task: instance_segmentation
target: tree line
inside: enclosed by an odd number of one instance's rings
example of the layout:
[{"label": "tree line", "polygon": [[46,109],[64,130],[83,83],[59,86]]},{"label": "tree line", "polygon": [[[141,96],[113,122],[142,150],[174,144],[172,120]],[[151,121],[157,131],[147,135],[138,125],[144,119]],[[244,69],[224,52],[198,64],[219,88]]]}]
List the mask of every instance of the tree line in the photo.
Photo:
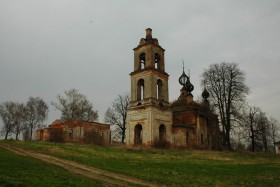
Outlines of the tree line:
[{"label": "tree line", "polygon": [[[210,94],[209,103],[210,101],[211,110],[219,116],[219,123],[221,132],[223,148],[231,150],[234,149],[249,149],[253,151],[270,151],[274,149],[274,143],[280,139],[280,123],[274,117],[268,117],[266,113],[261,110],[261,108],[249,105],[246,98],[249,93],[249,88],[246,84],[246,77],[244,72],[239,68],[237,63],[232,63],[224,62],[222,63],[211,64],[202,74],[201,85],[208,90]],[[105,114],[105,121],[113,126],[112,140],[125,142],[126,118],[126,112],[130,101],[129,94],[118,95],[118,96],[112,103],[111,107],[109,107]]]},{"label": "tree line", "polygon": [[[280,139],[280,125],[278,121],[272,117],[268,117],[266,113],[261,110],[261,108],[248,104],[246,98],[249,93],[249,87],[245,84],[246,77],[244,72],[239,69],[238,64],[234,63],[223,62],[210,65],[202,74],[202,78],[201,83],[203,87],[207,89],[210,94],[209,102],[212,110],[218,114],[223,146],[229,150],[238,148],[249,149],[253,151],[268,151],[272,149],[275,142]],[[0,115],[4,123],[2,131],[5,135],[5,140],[10,134],[14,134],[17,140],[20,133],[23,132],[23,139],[31,139],[33,134],[34,130],[41,126],[43,122],[47,118],[48,108],[47,104],[40,98],[36,98],[30,97],[26,104],[18,103],[9,101],[0,105]],[[94,110],[92,103],[76,89],[72,89],[64,92],[65,95],[58,95],[57,100],[59,101],[50,103],[61,112],[61,121],[78,120],[92,122],[98,120],[98,111]],[[112,126],[112,139],[116,141],[125,142],[126,120],[126,114],[130,99],[129,94],[125,93],[117,96],[105,113],[104,121]]]},{"label": "tree line", "polygon": [[274,149],[274,144],[280,137],[279,133],[280,127],[279,123],[276,119],[272,117],[268,117],[266,113],[264,112],[258,107],[245,104],[245,105],[238,119],[237,124],[239,125],[236,130],[239,139],[236,140],[237,146],[245,146],[253,152],[258,151],[266,151],[264,152],[270,151]]},{"label": "tree line", "polygon": [[43,121],[45,121],[47,117],[48,113],[48,107],[46,103],[41,98],[37,97],[30,97],[27,103],[21,103],[10,101],[8,101],[0,105],[0,115],[3,121],[4,126],[3,124],[2,132],[5,136],[5,140],[7,140],[9,135],[13,134],[15,135],[15,139],[18,140],[21,133],[23,133],[23,139],[26,140],[31,140],[34,132],[36,129],[42,125]]},{"label": "tree line", "polygon": [[211,104],[212,110],[216,112],[219,116],[220,127],[222,134],[224,147],[228,149],[239,148],[251,149],[253,151],[268,151],[274,149],[274,144],[280,137],[279,131],[280,127],[279,122],[272,117],[268,117],[266,113],[261,110],[261,108],[248,104],[246,97],[249,92],[249,88],[244,81],[246,77],[244,72],[240,70],[237,63],[230,63],[224,62],[222,63],[209,65],[209,68],[204,70],[201,83],[209,92],[211,96],[209,100]]},{"label": "tree line", "polygon": [[[0,116],[2,119],[4,125],[1,130],[1,133],[4,134],[5,140],[10,136],[14,135],[15,139],[18,140],[21,133],[24,140],[31,140],[35,131],[39,128],[44,127],[43,122],[47,119],[48,113],[48,106],[44,100],[38,97],[30,97],[27,103],[20,103],[11,101],[5,102],[0,105]],[[82,94],[76,89],[71,89],[64,92],[64,95],[57,95],[57,102],[51,102],[51,105],[61,112],[60,120],[64,122],[72,120],[77,120],[87,122],[94,122],[98,120],[98,111],[93,109],[93,104],[88,100],[86,96]],[[125,139],[126,121],[126,113],[130,98],[127,92],[126,94],[120,95],[112,102],[112,106],[110,106],[106,112],[104,121],[112,126],[112,139],[116,141],[120,141],[124,143]]]},{"label": "tree line", "polygon": [[[0,116],[3,122],[3,126],[0,132],[4,135],[4,139],[7,140],[9,136],[15,135],[14,136],[17,141],[21,133],[24,140],[31,140],[36,130],[44,126],[43,123],[47,118],[48,114],[48,106],[46,102],[41,98],[37,97],[30,97],[27,103],[22,103],[11,101],[4,102],[0,106]],[[60,120],[64,122],[70,120],[77,120],[91,122],[98,120],[98,111],[93,110],[93,106],[91,102],[85,96],[75,89],[70,89],[72,90],[64,91],[65,95],[57,95],[57,102],[53,102],[51,103],[55,108],[61,112]]]}]

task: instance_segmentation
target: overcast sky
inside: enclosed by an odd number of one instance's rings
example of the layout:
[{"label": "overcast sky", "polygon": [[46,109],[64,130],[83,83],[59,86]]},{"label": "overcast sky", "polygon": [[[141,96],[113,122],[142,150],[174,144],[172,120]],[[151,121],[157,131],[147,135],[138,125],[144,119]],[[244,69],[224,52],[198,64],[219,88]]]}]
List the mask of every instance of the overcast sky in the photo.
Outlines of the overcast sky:
[{"label": "overcast sky", "polygon": [[191,80],[195,88],[193,94],[196,100],[203,90],[200,86],[201,74],[210,64],[224,62],[236,62],[246,74],[246,82],[250,89],[250,93],[248,97],[249,104],[260,107],[268,115],[280,120],[279,100],[280,92],[279,80],[280,76],[280,0],[257,0],[247,1],[243,0],[221,1],[211,0],[199,1],[195,0],[191,1],[149,0],[134,1],[130,0],[109,1],[100,0],[0,0],[0,103],[8,101],[26,102],[30,96],[43,98],[49,105],[50,112],[46,125],[60,117],[60,113],[49,103],[56,100],[57,94],[63,94],[65,90],[76,88],[92,102],[95,109],[99,111],[99,122],[103,122],[104,114],[107,108],[118,94],[122,94],[130,91],[130,78],[129,74],[133,69],[133,48],[137,46],[141,38],[145,36],[145,29],[149,27],[153,29],[153,37],[158,39],[161,46],[166,50],[165,55],[166,72],[170,75],[169,84],[169,98],[172,102],[180,95],[178,79],[182,72],[182,58],[185,62],[185,68],[191,70]]}]

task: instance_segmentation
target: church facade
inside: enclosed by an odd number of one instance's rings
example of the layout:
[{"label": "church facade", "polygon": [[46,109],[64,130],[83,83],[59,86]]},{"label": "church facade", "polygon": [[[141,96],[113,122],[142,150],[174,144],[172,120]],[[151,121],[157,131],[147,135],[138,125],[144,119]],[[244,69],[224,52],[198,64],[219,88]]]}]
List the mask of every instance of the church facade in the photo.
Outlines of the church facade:
[{"label": "church facade", "polygon": [[131,73],[131,101],[128,108],[127,114],[126,137],[126,143],[128,146],[137,145],[158,146],[156,145],[204,149],[218,149],[221,141],[217,115],[210,111],[208,99],[209,94],[205,88],[202,94],[204,101],[200,103],[195,102],[191,93],[194,88],[190,81],[190,77],[185,74],[184,69],[179,81],[182,86],[181,93],[178,99],[172,103],[169,102],[168,80],[169,76],[165,70],[165,63],[164,54],[165,50],[160,46],[157,39],[152,37],[152,29],[148,28],[146,31],[146,38],[142,38],[138,46],[134,50],[134,69]]}]

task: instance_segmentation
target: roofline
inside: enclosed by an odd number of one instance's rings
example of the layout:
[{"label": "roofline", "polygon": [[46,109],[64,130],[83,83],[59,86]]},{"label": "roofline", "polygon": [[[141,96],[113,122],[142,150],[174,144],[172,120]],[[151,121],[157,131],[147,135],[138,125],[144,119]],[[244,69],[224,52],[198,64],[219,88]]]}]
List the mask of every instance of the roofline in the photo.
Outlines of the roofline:
[{"label": "roofline", "polygon": [[[64,122],[60,120],[58,120],[59,121],[62,122],[60,124],[62,125],[68,122],[74,122],[75,121],[83,123],[94,123],[99,125],[110,126],[110,124],[100,123],[101,122],[87,121],[79,120],[71,119],[73,120],[69,120],[65,122]],[[54,121],[49,125],[51,125],[56,121],[57,121],[57,120]]]},{"label": "roofline", "polygon": [[[152,45],[156,47],[158,47],[164,51],[166,50],[159,45],[156,45],[152,43],[147,42],[147,43],[139,45],[133,49],[134,51],[146,45]],[[154,39],[156,39],[155,37]]]}]

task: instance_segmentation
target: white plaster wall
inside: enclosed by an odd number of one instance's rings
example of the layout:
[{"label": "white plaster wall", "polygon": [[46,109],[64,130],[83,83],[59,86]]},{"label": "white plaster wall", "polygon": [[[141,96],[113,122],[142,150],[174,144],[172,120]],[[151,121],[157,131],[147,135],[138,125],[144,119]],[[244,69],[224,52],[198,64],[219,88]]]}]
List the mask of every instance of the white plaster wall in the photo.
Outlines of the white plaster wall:
[{"label": "white plaster wall", "polygon": [[134,131],[135,127],[138,123],[142,125],[142,144],[147,145],[152,145],[154,140],[159,137],[159,125],[164,124],[166,128],[166,140],[170,142],[172,142],[172,113],[169,109],[164,111],[154,106],[148,106],[150,107],[141,108],[137,108],[128,110],[127,117],[126,139],[126,144],[129,145],[134,145]]}]

